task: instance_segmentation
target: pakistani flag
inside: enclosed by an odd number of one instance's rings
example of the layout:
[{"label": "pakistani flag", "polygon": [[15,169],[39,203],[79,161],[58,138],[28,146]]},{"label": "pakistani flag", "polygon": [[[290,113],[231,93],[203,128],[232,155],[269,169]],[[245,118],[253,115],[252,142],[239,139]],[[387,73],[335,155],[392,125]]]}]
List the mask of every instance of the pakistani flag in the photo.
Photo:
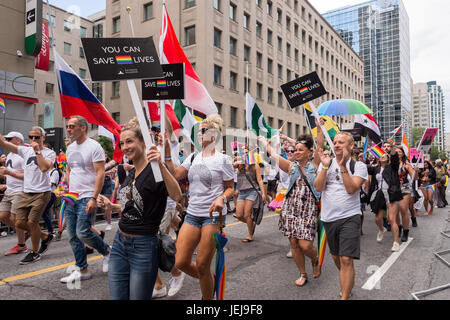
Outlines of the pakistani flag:
[{"label": "pakistani flag", "polygon": [[270,139],[277,134],[277,130],[270,127],[266,124],[264,117],[260,109],[251,95],[248,92],[246,95],[246,119],[247,127],[253,130],[257,136],[262,136]]},{"label": "pakistani flag", "polygon": [[179,122],[180,123],[183,134],[190,140],[193,145],[196,140],[196,133],[198,129],[200,123],[197,121],[189,110],[180,100],[176,100],[173,107],[174,111]]}]

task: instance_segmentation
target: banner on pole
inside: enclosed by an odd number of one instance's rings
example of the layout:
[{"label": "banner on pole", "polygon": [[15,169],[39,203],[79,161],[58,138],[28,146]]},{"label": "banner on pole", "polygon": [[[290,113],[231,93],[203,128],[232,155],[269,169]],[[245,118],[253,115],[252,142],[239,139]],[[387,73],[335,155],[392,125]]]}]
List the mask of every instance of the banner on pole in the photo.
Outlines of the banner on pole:
[{"label": "banner on pole", "polygon": [[431,146],[433,142],[438,131],[438,128],[427,128],[425,131],[423,136],[419,144],[419,145],[418,149],[424,151],[424,152],[428,152],[431,148]]},{"label": "banner on pole", "polygon": [[172,64],[162,64],[161,66],[163,71],[164,77],[155,79],[145,79],[141,81],[142,97],[143,100],[174,100],[179,99],[181,100],[185,98],[185,72],[184,63],[176,63]]},{"label": "banner on pole", "polygon": [[152,37],[145,38],[81,38],[92,81],[113,81],[156,78],[164,78],[163,73]]},{"label": "banner on pole", "polygon": [[49,45],[49,28],[48,21],[44,19],[43,18],[42,25],[42,43],[41,50],[39,54],[36,59],[36,63],[35,68],[40,70],[49,71],[50,50]]},{"label": "banner on pole", "polygon": [[420,168],[421,163],[423,166],[424,160],[424,153],[419,150],[416,148],[411,148],[410,151],[410,161],[414,166],[419,165]]},{"label": "banner on pole", "polygon": [[282,85],[281,88],[291,108],[294,108],[327,94],[327,92],[320,79],[316,71],[309,74]]}]

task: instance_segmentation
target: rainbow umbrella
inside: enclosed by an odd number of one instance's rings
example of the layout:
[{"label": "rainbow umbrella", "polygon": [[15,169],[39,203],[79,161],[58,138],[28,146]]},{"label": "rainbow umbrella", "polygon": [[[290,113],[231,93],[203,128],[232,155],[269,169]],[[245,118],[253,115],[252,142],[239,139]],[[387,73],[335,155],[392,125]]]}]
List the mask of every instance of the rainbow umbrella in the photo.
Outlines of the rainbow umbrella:
[{"label": "rainbow umbrella", "polygon": [[371,109],[361,102],[356,100],[348,99],[340,99],[328,101],[323,103],[319,106],[318,111],[319,116],[342,116],[364,114],[371,114],[373,113]]},{"label": "rainbow umbrella", "polygon": [[226,260],[223,248],[228,241],[224,233],[214,233],[214,239],[215,245],[217,249],[216,257],[215,280],[215,286],[216,300],[224,300],[225,291],[226,275]]},{"label": "rainbow umbrella", "polygon": [[64,212],[66,204],[69,203],[73,206],[78,199],[78,194],[76,193],[65,192],[67,193],[62,193],[60,194],[61,198],[61,205],[59,215],[59,221],[58,228],[61,233],[63,226]]},{"label": "rainbow umbrella", "polygon": [[318,248],[319,262],[319,266],[322,267],[323,265],[327,240],[326,235],[325,228],[320,218],[321,218],[321,202],[318,203],[319,208],[318,225],[318,232],[317,230],[318,236]]}]

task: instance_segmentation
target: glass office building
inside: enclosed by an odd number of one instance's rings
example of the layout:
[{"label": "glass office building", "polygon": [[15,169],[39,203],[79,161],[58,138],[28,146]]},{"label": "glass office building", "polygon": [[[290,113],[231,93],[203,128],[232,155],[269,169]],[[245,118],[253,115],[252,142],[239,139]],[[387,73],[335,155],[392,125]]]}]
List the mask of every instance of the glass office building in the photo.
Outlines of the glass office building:
[{"label": "glass office building", "polygon": [[430,127],[439,129],[434,141],[434,145],[438,146],[439,150],[445,150],[445,126],[444,103],[444,96],[442,88],[436,81],[431,81],[427,83],[430,102]]},{"label": "glass office building", "polygon": [[[409,18],[401,0],[373,0],[356,5],[340,8],[324,13],[324,17],[343,38],[360,56],[364,60],[365,103],[372,109],[379,124],[383,139],[390,137],[390,132],[402,124],[404,132],[410,140],[411,136],[411,113],[412,109],[410,63],[410,51]],[[402,136],[398,135],[396,140],[400,141]]]}]

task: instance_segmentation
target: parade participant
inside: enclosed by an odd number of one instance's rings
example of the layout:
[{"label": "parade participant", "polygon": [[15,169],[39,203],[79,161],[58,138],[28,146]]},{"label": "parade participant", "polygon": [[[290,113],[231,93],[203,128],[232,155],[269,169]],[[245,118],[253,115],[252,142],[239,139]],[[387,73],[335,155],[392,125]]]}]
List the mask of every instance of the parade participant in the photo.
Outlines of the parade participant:
[{"label": "parade participant", "polygon": [[[429,161],[425,161],[423,169],[419,171],[420,184],[419,187],[422,192],[424,196],[424,200],[425,216],[433,213],[434,204],[433,195],[434,193],[432,188],[436,183],[436,172],[432,165]],[[428,205],[430,205],[430,209],[428,211]]]},{"label": "parade participant", "polygon": [[[384,234],[387,230],[383,225],[382,220],[386,213],[386,208],[388,211],[388,216],[394,240],[392,251],[396,252],[400,250],[399,239],[399,227],[398,223],[399,203],[403,199],[399,176],[398,172],[400,168],[399,156],[395,148],[390,147],[384,149],[390,151],[390,153],[385,153],[379,160],[379,165],[376,167],[368,167],[369,174],[372,178],[369,191],[369,195],[372,211],[376,216],[376,223],[379,229],[377,236],[377,241],[381,242],[383,238]],[[386,147],[393,140],[391,137],[385,145]]]},{"label": "parade participant", "polygon": [[367,166],[363,163],[351,161],[351,154],[354,143],[352,135],[346,132],[339,132],[334,139],[334,146],[336,158],[332,159],[320,149],[318,153],[321,160],[314,186],[317,191],[322,193],[322,203],[321,220],[323,221],[331,254],[339,272],[341,291],[341,300],[348,300],[354,285],[355,273],[353,259],[360,260],[360,189],[364,182],[368,180]]},{"label": "parade participant", "polygon": [[103,185],[105,169],[105,156],[104,151],[100,144],[87,136],[88,122],[82,116],[73,116],[68,120],[66,128],[68,136],[74,141],[67,147],[67,161],[68,163],[66,177],[70,192],[78,194],[78,200],[74,201],[74,204],[66,203],[65,212],[65,218],[69,235],[69,239],[75,259],[75,265],[80,270],[75,270],[68,276],[59,280],[64,283],[70,283],[77,280],[85,280],[91,278],[91,274],[88,270],[87,255],[85,248],[85,244],[97,250],[103,257],[102,269],[104,273],[108,271],[108,264],[110,251],[110,247],[104,242],[100,236],[92,231],[93,215],[95,215],[97,207],[97,199]]},{"label": "parade participant", "polygon": [[[25,258],[20,261],[20,264],[28,264],[40,260],[42,254],[47,250],[50,243],[53,239],[53,235],[41,231],[39,224],[44,210],[51,198],[51,190],[50,177],[48,173],[51,169],[56,158],[55,152],[49,149],[44,147],[45,134],[45,130],[40,127],[32,127],[29,132],[29,136],[31,147],[26,147],[7,142],[4,137],[0,135],[0,148],[17,154],[24,159],[24,179],[23,190],[20,201],[16,209],[16,229],[23,229],[30,233],[32,244],[32,249]],[[41,239],[41,247],[38,246]]]},{"label": "parade participant", "polygon": [[[216,249],[213,239],[214,234],[220,232],[220,212],[225,223],[226,212],[225,201],[233,196],[233,184],[234,172],[231,158],[216,151],[215,145],[222,142],[220,134],[223,120],[217,115],[210,115],[200,123],[200,127],[197,135],[203,151],[191,154],[182,165],[175,169],[170,161],[166,161],[178,182],[188,177],[190,198],[187,213],[177,239],[176,267],[192,277],[199,279],[203,299],[208,300],[213,299],[214,281],[210,269],[211,263]],[[192,261],[193,253],[198,245],[198,249],[195,262]],[[166,156],[171,154],[166,151]]]},{"label": "parade participant", "polygon": [[[110,200],[111,200],[113,192],[113,185],[112,181],[113,179],[112,175],[114,174],[113,168],[108,168],[108,170],[107,170],[105,165],[105,175],[103,187],[100,193],[101,195],[105,196]],[[112,212],[109,208],[105,209],[105,219],[107,222],[107,224],[105,228],[105,231],[110,231],[112,228],[112,221],[111,223],[112,216]],[[105,151],[106,164],[110,163],[111,161]]]},{"label": "parade participant", "polygon": [[406,156],[402,147],[396,147],[397,151],[400,161],[400,165],[398,173],[401,185],[401,190],[403,198],[400,202],[400,210],[402,221],[402,228],[399,227],[399,237],[401,237],[401,241],[404,242],[408,241],[409,231],[409,211],[411,200],[412,185],[413,181],[414,171]]},{"label": "parade participant", "polygon": [[53,168],[49,173],[50,177],[51,189],[51,196],[50,200],[45,209],[42,217],[47,227],[47,231],[52,234],[54,234],[54,229],[53,224],[50,213],[51,209],[53,206],[56,200],[56,196],[54,193],[60,181],[62,175],[58,169],[58,165],[56,161],[55,162]]},{"label": "parade participant", "polygon": [[[20,200],[23,190],[24,168],[24,159],[15,153],[11,152],[7,155],[5,166],[0,169],[0,175],[6,176],[6,185],[0,187],[2,188],[6,188],[4,196],[0,204],[0,221],[11,228],[15,228],[16,218],[16,209]],[[6,251],[5,256],[21,253],[26,251],[27,247],[25,243],[25,234],[24,230],[18,228],[16,231],[18,241],[16,245],[7,252]],[[5,137],[5,140],[17,146],[23,146],[24,136],[19,132],[13,132],[8,133]]]},{"label": "parade participant", "polygon": [[436,165],[435,169],[436,173],[436,204],[438,208],[443,208],[445,207],[449,204],[446,200],[446,182],[448,174],[448,173],[445,167],[444,167],[441,159],[437,159],[439,160],[436,160]]},{"label": "parade participant", "polygon": [[248,235],[242,242],[247,243],[252,242],[256,226],[256,222],[253,221],[252,216],[253,204],[257,199],[259,191],[262,195],[262,201],[265,201],[266,197],[259,164],[258,166],[253,158],[251,165],[245,159],[246,156],[253,156],[253,154],[249,154],[249,150],[245,147],[244,152],[245,156],[238,156],[236,160],[233,164],[233,167],[237,169],[237,191],[239,192],[236,205],[236,218],[247,225]]},{"label": "parade participant", "polygon": [[[123,127],[120,137],[120,147],[129,160],[133,161],[134,168],[128,174],[122,184],[119,193],[119,203],[113,205],[106,196],[99,196],[98,202],[100,207],[110,207],[111,210],[121,212],[121,217],[119,223],[119,229],[115,236],[110,256],[110,262],[108,278],[109,284],[110,300],[151,300],[158,269],[158,239],[157,234],[166,206],[167,195],[176,201],[181,200],[181,191],[177,182],[162,162],[160,153],[156,146],[152,146],[147,154],[144,139],[138,122],[135,117]],[[164,181],[156,183],[150,161],[157,161]]]},{"label": "parade participant", "polygon": [[[280,169],[289,174],[289,183],[286,195],[281,211],[279,222],[279,228],[285,236],[289,237],[293,258],[301,275],[295,282],[297,286],[302,287],[307,283],[308,279],[305,264],[305,255],[311,259],[313,271],[313,277],[318,278],[322,272],[319,263],[318,251],[313,245],[316,233],[318,220],[320,195],[314,188],[313,184],[317,174],[317,169],[320,163],[320,159],[317,153],[318,149],[314,150],[314,141],[311,135],[302,135],[296,140],[294,157],[293,161],[286,160],[280,156],[278,158],[274,156],[270,146],[268,146],[268,153],[278,161]],[[323,148],[324,144],[324,137],[322,131],[318,130],[317,143],[318,148]],[[315,157],[312,158],[314,152]]]}]

